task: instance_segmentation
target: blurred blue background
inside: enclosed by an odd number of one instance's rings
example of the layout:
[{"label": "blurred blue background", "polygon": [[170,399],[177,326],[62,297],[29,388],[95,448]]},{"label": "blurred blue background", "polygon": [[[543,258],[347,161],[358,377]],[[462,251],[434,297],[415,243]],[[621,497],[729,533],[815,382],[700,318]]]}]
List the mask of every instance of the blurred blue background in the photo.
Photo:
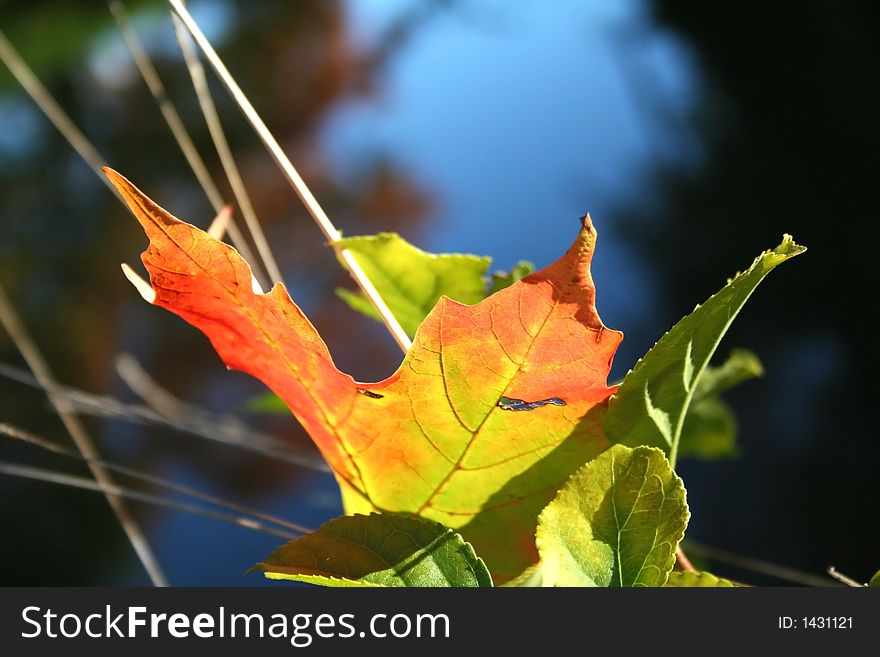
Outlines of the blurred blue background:
[{"label": "blurred blue background", "polygon": [[[524,258],[544,267],[568,248],[582,213],[590,211],[601,237],[593,266],[604,324],[626,333],[612,375],[619,379],[663,332],[788,231],[811,250],[762,284],[718,352],[746,346],[761,356],[768,374],[729,394],[740,421],[741,458],[717,463],[681,462],[693,516],[688,536],[698,542],[820,574],[830,563],[864,581],[880,566],[874,475],[880,454],[873,405],[878,392],[872,294],[878,281],[871,248],[877,241],[876,193],[880,86],[880,23],[874,3],[783,2],[749,5],[651,1],[423,0],[385,2],[193,0],[190,9],[334,220],[348,235],[394,229],[426,250],[491,254],[498,269]],[[137,400],[112,365],[118,352],[133,353],[153,378],[178,397],[217,412],[236,411],[253,426],[305,446],[309,441],[293,420],[248,414],[243,407],[262,387],[241,373],[228,373],[199,332],[142,302],[119,273],[119,262],[136,263],[145,243],[141,230],[36,108],[4,67],[0,67],[0,280],[63,383],[130,401]],[[0,5],[0,27],[111,165],[180,217],[204,227],[214,215],[156,108],[103,2],[38,1]],[[338,365],[364,381],[384,377],[395,369],[401,356],[382,328],[352,314],[331,292],[348,281],[300,204],[218,84],[215,98],[243,175],[293,296],[325,336]],[[0,476],[0,584],[144,584],[147,580],[103,498],[90,493]],[[170,430],[91,418],[87,424],[107,457],[314,526],[342,511],[332,478]],[[278,539],[190,515],[133,504],[173,585],[261,584],[243,571],[278,545]],[[129,2],[135,26],[221,189],[228,190],[174,38],[164,2]],[[66,442],[62,426],[40,391],[0,377],[0,420]],[[1,459],[84,474],[76,464],[0,439]],[[715,571],[756,583],[780,583],[726,564],[709,563]],[[4,332],[0,337],[0,363],[23,365]]]}]

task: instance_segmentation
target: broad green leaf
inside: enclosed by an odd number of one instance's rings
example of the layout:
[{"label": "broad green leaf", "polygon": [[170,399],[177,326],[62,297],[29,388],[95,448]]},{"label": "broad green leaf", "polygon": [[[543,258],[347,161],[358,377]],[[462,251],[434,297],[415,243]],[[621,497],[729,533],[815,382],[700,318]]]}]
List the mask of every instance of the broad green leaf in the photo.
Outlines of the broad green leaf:
[{"label": "broad green leaf", "polygon": [[662,451],[652,447],[630,448],[618,444],[604,452],[573,475],[539,517],[536,540],[541,560],[541,571],[546,581],[557,586],[663,586],[674,565],[676,548],[684,535],[689,515],[683,483],[675,474]]},{"label": "broad green leaf", "polygon": [[868,587],[875,588],[880,588],[880,571],[877,571],[868,583]]},{"label": "broad green leaf", "polygon": [[[521,260],[508,272],[493,272],[487,288],[485,276],[492,258],[465,254],[432,254],[417,248],[395,233],[380,233],[376,235],[342,238],[336,243],[353,253],[407,333],[411,337],[442,295],[465,304],[474,304],[487,296],[507,287],[534,271],[534,264]],[[336,292],[353,310],[379,321],[377,311],[361,292],[338,287]],[[278,404],[268,403],[257,406],[262,410],[275,411]]]},{"label": "broad green leaf", "polygon": [[151,241],[142,257],[155,291],[154,304],[175,313],[204,332],[228,367],[255,375],[284,400],[320,450],[337,478],[347,514],[380,511],[412,513],[441,523],[459,532],[481,554],[497,583],[512,579],[537,560],[534,538],[537,516],[576,469],[609,447],[600,420],[612,391],[607,384],[608,371],[622,335],[604,326],[595,307],[596,293],[590,270],[597,237],[589,217],[584,217],[571,248],[556,262],[471,306],[441,297],[420,326],[402,363],[386,380],[362,384],[337,368],[327,347],[313,325],[280,284],[264,295],[252,292],[250,267],[234,249],[166,213],[116,172],[106,173],[122,194]]},{"label": "broad green leaf", "polygon": [[715,576],[707,572],[677,572],[671,572],[665,587],[737,587],[734,583],[729,580]]},{"label": "broad green leaf", "polygon": [[438,523],[412,516],[385,513],[380,514],[343,516],[327,523],[314,532],[278,548],[252,570],[261,570],[268,579],[285,579],[336,587],[492,587],[492,581],[486,566],[473,549],[460,535]]},{"label": "broad green leaf", "polygon": [[528,261],[519,261],[509,272],[499,271],[493,272],[488,288],[487,295],[492,294],[505,288],[517,281],[534,272],[535,269],[534,264]]},{"label": "broad green leaf", "polygon": [[[336,244],[350,251],[361,266],[407,334],[411,337],[442,295],[465,304],[473,304],[482,300],[486,294],[484,277],[491,262],[490,258],[464,254],[431,254],[415,247],[394,233],[380,233],[376,235],[341,238]],[[360,293],[338,288],[337,294],[355,310],[374,318],[379,318],[370,302]]]},{"label": "broad green leaf", "polygon": [[651,445],[660,447],[668,452],[674,468],[685,417],[702,375],[719,342],[746,301],[760,282],[774,267],[805,251],[786,234],[779,246],[760,255],[749,269],[729,281],[727,285],[678,323],[656,343],[628,374],[611,400],[603,421],[608,438],[613,442],[629,445]]}]

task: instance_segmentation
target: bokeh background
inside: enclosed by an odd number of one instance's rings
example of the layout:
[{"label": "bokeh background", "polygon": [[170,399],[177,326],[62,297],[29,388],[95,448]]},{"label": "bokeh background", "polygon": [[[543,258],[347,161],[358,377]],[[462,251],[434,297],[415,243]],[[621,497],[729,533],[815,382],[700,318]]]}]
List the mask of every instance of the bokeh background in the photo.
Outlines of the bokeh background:
[{"label": "bokeh background", "polygon": [[[349,235],[394,229],[425,249],[490,254],[501,269],[523,258],[545,266],[569,246],[580,214],[589,209],[601,236],[593,268],[604,323],[626,333],[613,372],[620,378],[665,330],[789,231],[809,252],[777,271],[761,286],[722,345],[720,356],[741,345],[758,353],[767,375],[730,393],[740,424],[741,459],[715,463],[681,462],[693,517],[688,536],[702,544],[820,574],[830,563],[863,582],[880,566],[876,478],[880,453],[876,417],[878,355],[875,313],[880,84],[880,15],[871,2],[690,3],[679,0],[629,1],[516,0],[310,1],[191,0],[190,9],[334,220]],[[5,67],[0,67],[0,281],[63,384],[130,402],[138,401],[113,367],[118,353],[132,353],[152,376],[178,398],[218,413],[232,413],[292,444],[309,445],[295,421],[247,413],[245,403],[263,389],[254,379],[226,371],[202,335],[172,315],[144,305],[119,272],[119,262],[136,263],[146,241],[138,226],[25,95]],[[103,1],[38,0],[0,4],[0,27],[107,161],[177,215],[204,227],[214,215],[143,83]],[[349,284],[308,216],[221,87],[214,93],[234,152],[293,296],[317,325],[341,367],[363,380],[382,378],[395,369],[401,355],[381,327],[351,313],[331,290]],[[0,475],[0,584],[143,585],[147,579],[102,496]],[[108,458],[314,526],[341,512],[331,477],[182,433],[116,419],[87,418],[88,428]],[[243,572],[277,545],[278,539],[182,513],[132,503],[173,585],[260,585],[261,578]],[[172,98],[222,189],[228,191],[175,40],[164,2],[131,2],[127,6]],[[66,443],[63,427],[39,390],[0,376],[0,420]],[[0,460],[86,474],[85,467],[0,437]],[[782,582],[723,563],[709,563],[715,571],[756,583]],[[6,334],[0,331],[0,363],[24,367]]]}]

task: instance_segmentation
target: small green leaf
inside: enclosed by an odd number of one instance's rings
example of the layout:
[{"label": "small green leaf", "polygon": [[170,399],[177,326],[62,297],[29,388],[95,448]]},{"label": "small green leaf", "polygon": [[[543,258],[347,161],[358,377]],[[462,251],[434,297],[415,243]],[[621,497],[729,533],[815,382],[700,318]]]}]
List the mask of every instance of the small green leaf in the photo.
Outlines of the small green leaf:
[{"label": "small green leaf", "polygon": [[284,402],[276,395],[272,392],[261,394],[246,401],[244,405],[244,410],[253,413],[276,414],[290,414],[290,410]]},{"label": "small green leaf", "polygon": [[372,319],[382,322],[378,313],[370,302],[361,291],[354,291],[341,287],[335,289],[336,295],[341,299],[353,310]]},{"label": "small green leaf", "polygon": [[630,448],[617,444],[589,462],[573,475],[539,516],[536,540],[541,559],[541,570],[545,581],[557,586],[663,586],[674,565],[676,548],[684,534],[689,515],[684,487],[660,449],[649,447]]},{"label": "small green leaf", "polygon": [[679,458],[692,457],[708,461],[739,457],[740,452],[737,442],[738,425],[732,409],[719,397],[713,396],[691,404],[684,422],[681,434],[678,453]]},{"label": "small green leaf", "polygon": [[880,570],[878,570],[870,580],[867,587],[874,588],[880,588]]},{"label": "small green leaf", "polygon": [[708,365],[699,381],[685,418],[680,438],[678,457],[692,457],[710,461],[738,457],[741,453],[737,443],[738,426],[734,412],[720,397],[721,393],[750,379],[762,376],[764,372],[762,364],[755,354],[746,349],[735,349],[721,366]]},{"label": "small green leaf", "polygon": [[734,583],[729,580],[715,576],[707,572],[672,572],[665,586],[670,587],[737,587]]},{"label": "small green leaf", "polygon": [[707,366],[702,376],[698,382],[693,401],[697,401],[714,395],[718,395],[750,379],[762,377],[764,373],[763,365],[757,355],[746,349],[733,349],[727,360],[720,366]]},{"label": "small green leaf", "polygon": [[606,433],[612,442],[634,446],[651,445],[660,447],[669,453],[670,461],[674,468],[685,418],[706,366],[733,320],[756,287],[774,267],[806,250],[786,235],[779,246],[760,255],[747,271],[730,280],[726,286],[681,320],[655,344],[627,375],[616,393],[611,399],[603,420]]},{"label": "small green leaf", "polygon": [[[351,252],[407,334],[411,337],[438,300],[443,295],[465,304],[475,304],[485,297],[484,277],[491,262],[491,258],[465,254],[431,254],[415,247],[395,233],[380,233],[376,235],[341,238],[335,243]],[[362,293],[338,289],[337,294],[356,311],[377,319],[376,311]]]},{"label": "small green leaf", "polygon": [[492,587],[492,581],[484,562],[475,555],[473,548],[455,532],[438,523],[408,515],[383,513],[379,514],[343,516],[327,523],[313,533],[292,541],[276,550],[251,570],[260,570],[268,579],[286,579],[336,587]]},{"label": "small green leaf", "polygon": [[519,261],[509,272],[499,271],[493,272],[487,292],[487,296],[492,294],[505,288],[517,281],[534,272],[535,269],[534,264],[528,261]]}]

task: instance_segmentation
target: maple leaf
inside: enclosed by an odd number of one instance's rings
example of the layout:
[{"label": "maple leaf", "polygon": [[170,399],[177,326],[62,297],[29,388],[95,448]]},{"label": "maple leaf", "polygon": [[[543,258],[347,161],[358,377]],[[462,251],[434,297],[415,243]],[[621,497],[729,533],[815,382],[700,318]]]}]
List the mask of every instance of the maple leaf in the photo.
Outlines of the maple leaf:
[{"label": "maple leaf", "polygon": [[534,538],[537,516],[572,473],[609,446],[599,420],[614,389],[607,386],[607,375],[623,334],[604,327],[595,309],[595,290],[589,270],[597,235],[587,215],[571,248],[560,260],[469,307],[442,296],[415,333],[413,344],[395,373],[379,383],[358,383],[335,367],[326,345],[280,283],[265,295],[252,292],[250,267],[234,249],[166,213],[117,172],[107,169],[106,174],[123,196],[151,240],[142,257],[155,293],[154,305],[168,309],[204,332],[228,367],[257,376],[287,404],[326,458],[340,484],[346,513],[412,512],[451,527],[472,543],[499,582],[512,578],[537,560]]}]

